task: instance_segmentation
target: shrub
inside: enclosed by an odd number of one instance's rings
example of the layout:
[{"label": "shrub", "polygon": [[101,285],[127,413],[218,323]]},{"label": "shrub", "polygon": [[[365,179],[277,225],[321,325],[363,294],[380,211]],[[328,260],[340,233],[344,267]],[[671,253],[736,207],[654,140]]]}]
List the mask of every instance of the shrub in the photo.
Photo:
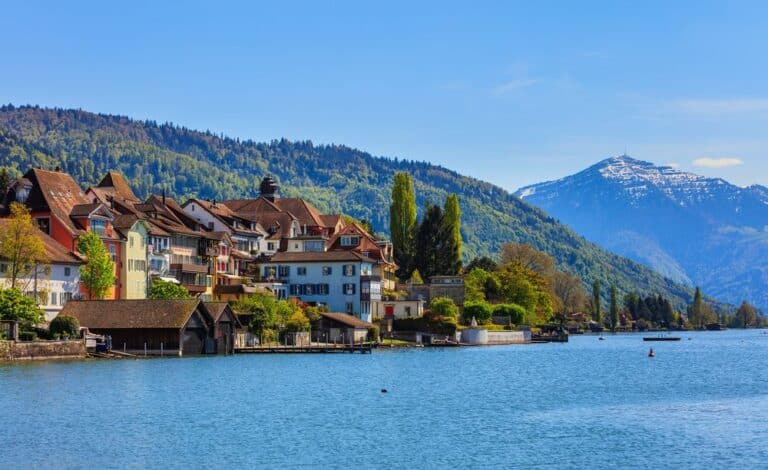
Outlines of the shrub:
[{"label": "shrub", "polygon": [[507,317],[511,317],[511,323],[517,325],[522,323],[525,317],[526,311],[522,306],[515,304],[498,304],[493,307],[493,316]]},{"label": "shrub", "polygon": [[447,297],[436,297],[430,302],[429,309],[432,314],[441,316],[446,317],[457,318],[459,313],[458,308],[455,304],[453,300]]},{"label": "shrub", "polygon": [[79,327],[80,329],[79,321],[73,317],[65,315],[59,315],[50,322],[49,331],[52,336],[57,334],[62,336],[77,337],[79,334]]},{"label": "shrub", "polygon": [[380,327],[377,325],[373,325],[373,326],[368,328],[368,339],[372,341],[378,341],[380,337]]},{"label": "shrub", "polygon": [[35,341],[37,338],[37,334],[34,332],[28,331],[24,331],[19,334],[19,340],[22,341]]},{"label": "shrub", "polygon": [[485,324],[490,322],[492,317],[493,311],[490,305],[482,301],[474,301],[470,302],[465,302],[463,310],[463,318],[465,323],[469,324],[474,316],[478,324]]}]

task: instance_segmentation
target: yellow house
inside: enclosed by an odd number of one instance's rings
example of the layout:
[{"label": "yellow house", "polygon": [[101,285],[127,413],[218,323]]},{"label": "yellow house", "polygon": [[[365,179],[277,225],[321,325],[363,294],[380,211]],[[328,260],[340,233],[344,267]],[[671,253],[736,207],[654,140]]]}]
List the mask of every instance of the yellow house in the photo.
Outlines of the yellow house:
[{"label": "yellow house", "polygon": [[134,215],[122,215],[117,217],[113,223],[114,227],[119,231],[123,239],[122,248],[121,264],[118,268],[121,272],[122,287],[121,292],[121,299],[147,299],[148,289],[149,268],[147,258],[148,235],[150,228],[148,224]]}]

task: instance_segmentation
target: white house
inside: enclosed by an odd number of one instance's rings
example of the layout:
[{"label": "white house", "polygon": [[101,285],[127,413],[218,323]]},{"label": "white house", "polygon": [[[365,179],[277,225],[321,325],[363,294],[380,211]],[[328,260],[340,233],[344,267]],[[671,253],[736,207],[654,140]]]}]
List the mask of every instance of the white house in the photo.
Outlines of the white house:
[{"label": "white house", "polygon": [[[40,235],[43,241],[50,264],[40,266],[28,276],[17,281],[17,287],[28,296],[37,298],[39,307],[45,312],[45,320],[49,321],[56,316],[63,306],[68,301],[79,296],[80,292],[80,267],[83,263],[82,259],[68,250],[42,231]],[[10,287],[10,280],[7,276],[11,270],[10,262],[6,260],[0,260],[0,283],[5,287]],[[6,223],[6,219],[0,219],[0,223]]]},{"label": "white house", "polygon": [[365,321],[371,321],[371,302],[381,300],[381,279],[373,274],[373,268],[375,261],[358,253],[345,251],[309,252],[280,252],[274,255],[269,262],[264,263],[259,267],[262,279],[282,281],[284,286],[276,293],[278,298],[297,297],[304,302],[327,306],[331,311],[352,314]]}]

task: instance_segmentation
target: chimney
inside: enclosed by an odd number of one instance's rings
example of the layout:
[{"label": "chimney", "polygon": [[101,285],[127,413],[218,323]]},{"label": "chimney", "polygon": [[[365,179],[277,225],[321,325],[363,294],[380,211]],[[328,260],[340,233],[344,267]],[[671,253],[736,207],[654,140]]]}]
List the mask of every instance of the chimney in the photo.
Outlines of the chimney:
[{"label": "chimney", "polygon": [[166,203],[166,192],[164,188],[163,187],[162,194],[162,204],[165,205]]}]

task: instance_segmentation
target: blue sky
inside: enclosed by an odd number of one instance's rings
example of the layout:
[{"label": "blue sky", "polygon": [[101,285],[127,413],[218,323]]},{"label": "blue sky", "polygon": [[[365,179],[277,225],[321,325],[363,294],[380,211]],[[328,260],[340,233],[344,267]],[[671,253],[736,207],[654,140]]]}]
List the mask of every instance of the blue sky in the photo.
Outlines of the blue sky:
[{"label": "blue sky", "polygon": [[233,2],[169,4],[165,2],[18,2],[2,6],[0,42],[4,45],[0,70],[0,102],[77,108],[147,118],[259,140],[283,137],[349,145],[380,155],[430,161],[498,184],[508,189],[573,173],[603,158],[626,151],[634,157],[724,178],[739,184],[768,184],[768,2],[420,2]]}]

